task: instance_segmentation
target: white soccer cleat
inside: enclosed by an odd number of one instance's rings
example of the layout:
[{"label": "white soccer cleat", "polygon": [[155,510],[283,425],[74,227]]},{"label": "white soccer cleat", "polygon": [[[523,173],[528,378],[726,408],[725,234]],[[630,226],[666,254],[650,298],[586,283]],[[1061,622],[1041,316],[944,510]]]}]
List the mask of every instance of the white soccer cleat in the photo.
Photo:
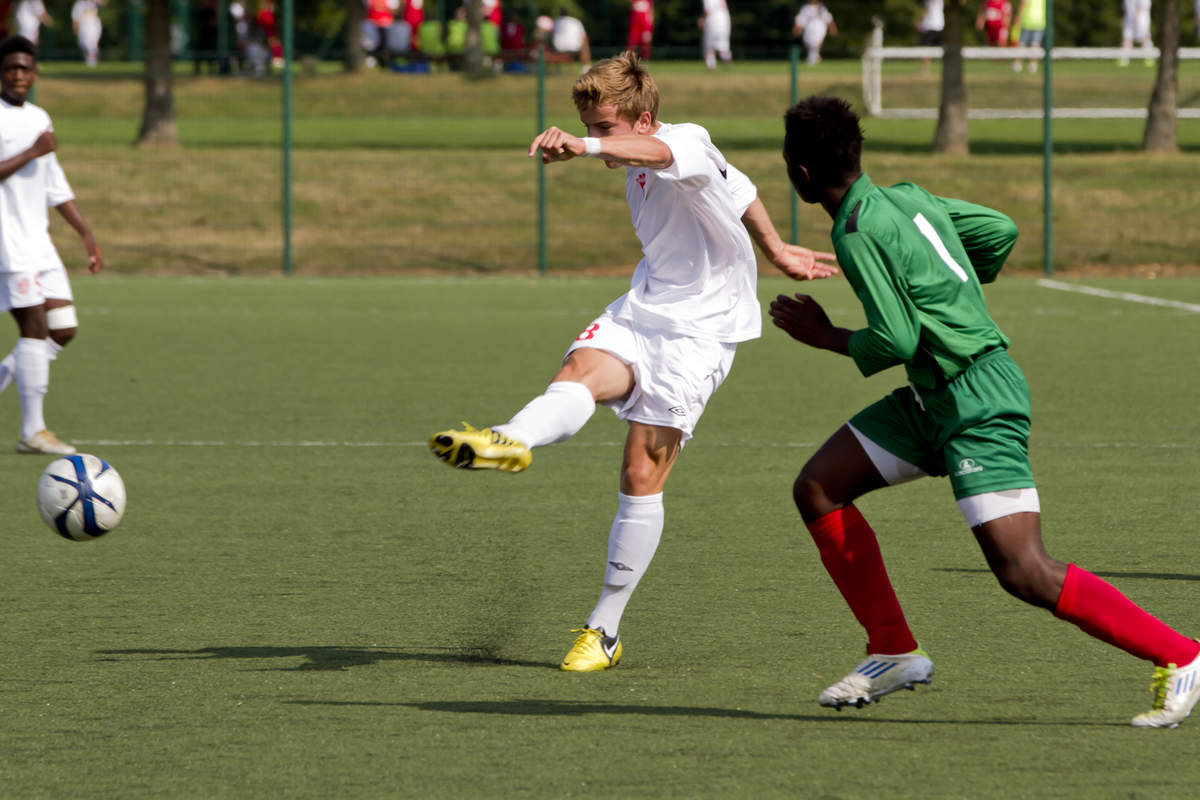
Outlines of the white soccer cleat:
[{"label": "white soccer cleat", "polygon": [[1136,727],[1167,728],[1176,728],[1183,720],[1189,716],[1193,708],[1200,699],[1200,655],[1182,668],[1170,663],[1167,667],[1156,667],[1151,689],[1155,695],[1152,709],[1133,718],[1131,724]]},{"label": "white soccer cleat", "polygon": [[26,438],[18,440],[16,447],[17,453],[69,455],[77,452],[75,447],[60,440],[53,432],[43,429]]},{"label": "white soccer cleat", "polygon": [[845,706],[863,707],[887,694],[902,688],[912,690],[917,683],[930,684],[933,674],[933,663],[924,651],[919,648],[906,654],[894,655],[881,655],[871,654],[843,679],[823,691],[818,698],[819,704],[839,710]]}]

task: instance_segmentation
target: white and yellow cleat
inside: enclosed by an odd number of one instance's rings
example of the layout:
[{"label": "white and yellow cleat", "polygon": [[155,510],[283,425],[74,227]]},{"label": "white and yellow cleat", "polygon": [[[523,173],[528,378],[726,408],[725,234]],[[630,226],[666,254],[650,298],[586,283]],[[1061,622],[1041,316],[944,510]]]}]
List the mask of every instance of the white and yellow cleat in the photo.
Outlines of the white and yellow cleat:
[{"label": "white and yellow cleat", "polygon": [[525,445],[489,428],[477,429],[464,422],[462,430],[451,429],[433,434],[429,440],[430,449],[436,457],[453,467],[465,469],[491,469],[514,473],[521,472],[529,466],[532,460],[532,452]]},{"label": "white and yellow cleat", "polygon": [[1175,728],[1190,715],[1193,708],[1200,699],[1200,654],[1192,662],[1182,667],[1172,664],[1165,667],[1156,667],[1153,679],[1150,687],[1154,694],[1153,708],[1149,711],[1138,715],[1132,719],[1131,724],[1136,727],[1167,728]]},{"label": "white and yellow cleat", "polygon": [[571,631],[579,634],[571,648],[564,658],[560,667],[562,671],[583,672],[598,671],[618,665],[623,649],[618,637],[608,637],[603,630],[586,627]]},{"label": "white and yellow cleat", "polygon": [[17,453],[67,455],[77,453],[76,447],[62,441],[51,431],[44,429],[17,441],[16,448]]},{"label": "white and yellow cleat", "polygon": [[924,651],[919,648],[908,653],[896,655],[870,655],[843,679],[823,691],[818,698],[819,704],[839,710],[846,705],[860,708],[872,702],[877,702],[882,696],[903,688],[913,690],[916,683],[930,684],[933,674],[933,663]]}]

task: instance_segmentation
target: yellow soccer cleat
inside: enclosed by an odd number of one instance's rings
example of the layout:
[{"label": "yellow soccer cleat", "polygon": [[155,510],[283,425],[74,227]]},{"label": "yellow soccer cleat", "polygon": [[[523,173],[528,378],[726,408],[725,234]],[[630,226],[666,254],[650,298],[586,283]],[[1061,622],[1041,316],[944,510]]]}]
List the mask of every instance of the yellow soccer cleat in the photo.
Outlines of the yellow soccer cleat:
[{"label": "yellow soccer cleat", "polygon": [[597,671],[618,665],[623,649],[618,637],[608,637],[603,630],[585,627],[571,631],[580,634],[562,661],[561,671],[583,672]]},{"label": "yellow soccer cleat", "polygon": [[439,432],[430,437],[429,446],[434,455],[451,466],[464,469],[492,469],[514,473],[521,472],[529,466],[532,460],[531,450],[523,444],[489,428],[477,429],[464,422],[464,430],[448,430]]}]

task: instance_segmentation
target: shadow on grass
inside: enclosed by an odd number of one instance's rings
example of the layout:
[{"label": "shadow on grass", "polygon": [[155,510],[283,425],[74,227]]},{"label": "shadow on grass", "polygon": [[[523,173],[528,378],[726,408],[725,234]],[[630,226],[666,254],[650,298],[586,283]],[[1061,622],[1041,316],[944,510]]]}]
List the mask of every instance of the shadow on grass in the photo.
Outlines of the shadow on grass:
[{"label": "shadow on grass", "polygon": [[[1200,581],[1200,575],[1177,573],[1136,572],[1093,571],[1093,574],[1103,578],[1172,580],[1185,581]],[[982,574],[991,575],[991,570],[984,568],[932,568],[932,571],[956,573]]]},{"label": "shadow on grass", "polygon": [[155,649],[102,650],[95,653],[102,656],[147,656],[154,660],[226,659],[249,660],[284,658],[304,658],[303,662],[296,666],[265,668],[261,671],[337,671],[391,661],[417,661],[439,663],[454,663],[472,666],[514,666],[557,670],[557,664],[501,658],[488,648],[470,648],[448,649],[444,652],[406,652],[388,648],[323,646],[308,646],[219,646],[189,650]]},{"label": "shadow on grass", "polygon": [[958,725],[1128,727],[1125,723],[1065,720],[991,719],[917,719],[883,718],[871,715],[871,710],[846,713],[798,714],[767,713],[744,709],[692,706],[667,706],[619,704],[537,698],[532,699],[401,702],[302,700],[286,700],[284,704],[301,705],[356,707],[400,707],[442,713],[508,715],[521,716],[580,716],[597,714],[677,717],[701,717],[735,719],[839,723],[949,724]]}]

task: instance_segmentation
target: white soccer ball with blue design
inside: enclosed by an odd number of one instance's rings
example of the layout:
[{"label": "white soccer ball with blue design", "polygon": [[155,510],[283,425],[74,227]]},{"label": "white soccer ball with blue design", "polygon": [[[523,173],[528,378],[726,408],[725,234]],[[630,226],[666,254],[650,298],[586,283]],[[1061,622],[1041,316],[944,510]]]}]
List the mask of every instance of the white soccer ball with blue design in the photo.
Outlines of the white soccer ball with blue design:
[{"label": "white soccer ball with blue design", "polygon": [[75,454],[56,459],[42,473],[37,489],[38,507],[42,517],[51,528],[62,537],[77,541],[86,541],[100,537],[115,528],[122,518],[126,504],[126,490],[120,475],[108,463],[93,455]]}]

